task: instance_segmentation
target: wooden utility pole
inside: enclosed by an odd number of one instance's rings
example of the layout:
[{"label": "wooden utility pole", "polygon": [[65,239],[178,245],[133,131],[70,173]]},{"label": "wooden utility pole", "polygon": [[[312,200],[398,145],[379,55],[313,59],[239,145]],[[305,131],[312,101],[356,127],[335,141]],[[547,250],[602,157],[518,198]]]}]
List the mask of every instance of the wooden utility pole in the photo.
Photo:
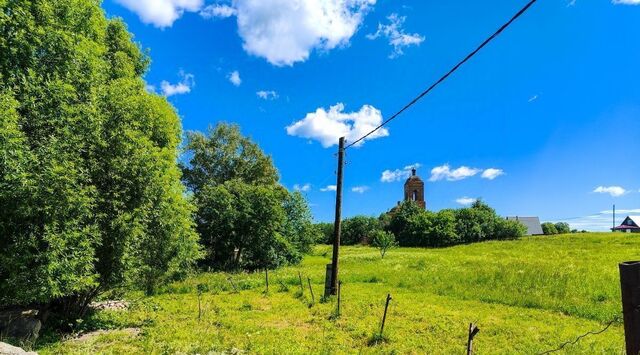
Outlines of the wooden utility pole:
[{"label": "wooden utility pole", "polygon": [[336,295],[338,287],[338,262],[341,231],[341,218],[342,196],[343,175],[344,155],[344,148],[345,138],[341,137],[339,140],[338,161],[336,193],[335,217],[334,226],[334,231],[333,250],[331,272],[331,289],[330,291],[331,295]]},{"label": "wooden utility pole", "polygon": [[640,266],[640,262],[636,261],[619,263],[623,312],[626,352],[629,355],[636,355],[640,353]]}]

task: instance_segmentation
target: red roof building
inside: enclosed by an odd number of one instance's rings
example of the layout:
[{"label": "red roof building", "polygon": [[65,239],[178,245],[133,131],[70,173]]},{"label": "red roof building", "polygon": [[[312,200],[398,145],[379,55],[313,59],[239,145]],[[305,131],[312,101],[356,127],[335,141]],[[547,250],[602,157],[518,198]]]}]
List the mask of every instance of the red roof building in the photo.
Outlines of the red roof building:
[{"label": "red roof building", "polygon": [[630,233],[640,233],[640,216],[627,216],[620,226],[611,229],[614,231]]}]

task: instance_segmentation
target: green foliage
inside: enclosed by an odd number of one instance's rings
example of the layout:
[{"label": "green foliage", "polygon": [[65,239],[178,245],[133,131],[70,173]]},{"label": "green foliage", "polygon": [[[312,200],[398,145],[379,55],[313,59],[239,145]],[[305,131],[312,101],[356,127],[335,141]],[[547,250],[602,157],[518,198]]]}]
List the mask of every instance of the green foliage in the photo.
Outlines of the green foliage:
[{"label": "green foliage", "polygon": [[512,239],[522,237],[526,231],[526,227],[519,222],[506,220],[497,215],[494,210],[482,201],[476,201],[471,207],[454,210],[447,209],[434,213],[423,209],[410,200],[402,203],[385,217],[387,229],[393,233],[401,246],[440,247],[490,240]]},{"label": "green foliage", "polygon": [[392,233],[385,231],[381,230],[377,230],[372,233],[373,238],[372,239],[372,245],[379,249],[382,259],[388,250],[399,245],[396,241],[395,237]]},{"label": "green foliage", "polygon": [[253,270],[264,268],[275,268],[286,264],[300,262],[303,253],[309,252],[313,244],[319,237],[319,230],[313,226],[310,211],[304,197],[299,193],[290,193],[278,183],[278,173],[269,156],[265,155],[255,143],[241,134],[238,126],[221,123],[209,131],[208,136],[195,132],[190,132],[187,137],[186,152],[191,161],[183,165],[185,182],[192,192],[197,207],[196,222],[201,241],[208,254],[203,264],[216,269],[230,269],[239,268]]},{"label": "green foliage", "polygon": [[553,235],[558,234],[558,231],[555,224],[550,222],[544,222],[546,223],[542,223],[542,227],[544,235]]},{"label": "green foliage", "polygon": [[559,235],[560,234],[567,234],[571,233],[571,229],[568,223],[564,222],[559,222],[555,224],[555,227]]},{"label": "green foliage", "polygon": [[279,179],[278,173],[273,164],[271,157],[264,154],[257,144],[248,137],[242,136],[239,125],[220,123],[213,128],[209,129],[208,136],[198,132],[187,132],[187,138],[185,150],[190,157],[189,163],[183,165],[184,181],[189,188],[196,193],[207,186],[222,184],[230,180],[238,180],[245,183],[257,185],[276,185]]},{"label": "green foliage", "polygon": [[[356,216],[354,217],[345,219],[342,223],[341,238],[341,245],[369,244],[373,236],[373,232],[380,230],[380,225],[378,219],[374,217],[362,216]],[[329,240],[333,243],[333,237]]]},{"label": "green foliage", "polygon": [[180,122],[174,110],[164,98],[147,93],[142,77],[149,59],[139,50],[121,20],[107,20],[98,1],[86,0],[36,1],[0,1],[0,249],[0,304],[55,303],[80,307],[101,291],[131,281],[151,292],[159,282],[184,275],[199,256],[197,237],[191,221],[192,208],[185,199],[176,162],[181,132]]},{"label": "green foliage", "polygon": [[334,223],[329,223],[321,222],[314,225],[314,226],[319,234],[318,238],[317,243],[322,244],[332,244],[333,240],[334,228]]}]

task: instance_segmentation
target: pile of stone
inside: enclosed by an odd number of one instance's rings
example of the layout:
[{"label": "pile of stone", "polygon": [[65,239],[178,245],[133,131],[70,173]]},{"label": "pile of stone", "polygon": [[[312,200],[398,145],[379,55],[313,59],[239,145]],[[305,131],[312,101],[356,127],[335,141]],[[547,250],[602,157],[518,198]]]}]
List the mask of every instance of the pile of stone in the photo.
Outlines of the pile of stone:
[{"label": "pile of stone", "polygon": [[122,300],[108,300],[106,301],[93,302],[88,306],[94,310],[114,310],[118,311],[123,310],[127,310],[129,307],[129,302]]}]

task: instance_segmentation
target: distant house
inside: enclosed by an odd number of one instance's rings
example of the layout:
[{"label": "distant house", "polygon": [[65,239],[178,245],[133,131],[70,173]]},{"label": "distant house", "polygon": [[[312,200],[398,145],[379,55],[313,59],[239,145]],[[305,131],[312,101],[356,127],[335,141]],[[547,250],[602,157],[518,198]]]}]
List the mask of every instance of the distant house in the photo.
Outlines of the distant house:
[{"label": "distant house", "polygon": [[615,231],[629,233],[640,233],[640,216],[627,216],[620,226],[616,227],[611,230]]},{"label": "distant house", "polygon": [[544,233],[540,221],[539,217],[522,217],[517,216],[513,217],[506,217],[507,220],[513,220],[518,221],[527,227],[526,235],[543,235]]}]

